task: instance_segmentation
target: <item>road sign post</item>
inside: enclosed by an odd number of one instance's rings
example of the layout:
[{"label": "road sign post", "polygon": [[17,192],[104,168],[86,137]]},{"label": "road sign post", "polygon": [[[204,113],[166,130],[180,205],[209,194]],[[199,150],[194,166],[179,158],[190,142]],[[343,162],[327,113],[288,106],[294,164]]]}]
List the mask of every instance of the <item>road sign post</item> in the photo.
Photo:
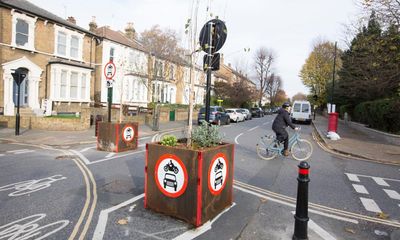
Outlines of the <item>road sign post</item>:
[{"label": "road sign post", "polygon": [[104,74],[107,80],[107,84],[108,92],[107,96],[108,106],[108,122],[111,122],[111,112],[113,89],[113,77],[115,76],[116,70],[115,64],[114,64],[112,60],[111,60],[105,65],[104,70]]},{"label": "road sign post", "polygon": [[24,80],[25,79],[28,72],[28,69],[24,68],[17,68],[14,73],[12,73],[13,78],[17,85],[17,110],[16,117],[15,134],[16,136],[20,134],[20,112],[19,114],[20,106],[20,86],[21,84]]}]

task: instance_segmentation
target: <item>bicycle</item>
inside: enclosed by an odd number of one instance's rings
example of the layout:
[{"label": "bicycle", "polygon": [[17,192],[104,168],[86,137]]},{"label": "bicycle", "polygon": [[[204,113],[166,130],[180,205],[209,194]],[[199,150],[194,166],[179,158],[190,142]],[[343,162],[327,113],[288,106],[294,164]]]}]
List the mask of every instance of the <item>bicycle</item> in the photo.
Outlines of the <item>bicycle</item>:
[{"label": "bicycle", "polygon": [[[274,158],[278,155],[283,155],[283,148],[284,150],[283,142],[278,141],[274,135],[268,135],[261,137],[259,141],[256,146],[257,153],[259,157],[265,160],[270,160]],[[313,150],[312,144],[308,140],[300,138],[299,130],[296,130],[294,135],[290,137],[289,142],[289,149],[291,150],[291,154],[293,158],[299,161],[306,160],[311,157]]]}]

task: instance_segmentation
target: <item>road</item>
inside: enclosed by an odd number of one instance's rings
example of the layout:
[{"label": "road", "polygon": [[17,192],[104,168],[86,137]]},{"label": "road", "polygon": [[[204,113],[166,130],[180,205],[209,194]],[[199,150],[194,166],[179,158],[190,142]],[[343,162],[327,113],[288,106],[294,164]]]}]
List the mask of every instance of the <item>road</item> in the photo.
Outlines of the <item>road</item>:
[{"label": "road", "polygon": [[[195,230],[190,225],[143,208],[145,144],[160,138],[164,133],[139,139],[139,146],[137,150],[115,154],[96,150],[95,144],[66,147],[59,149],[41,145],[24,145],[7,142],[0,143],[0,233],[0,239],[218,239],[290,239],[293,233],[295,202],[297,191],[297,174],[299,162],[290,157],[280,156],[273,160],[267,161],[259,159],[255,151],[255,144],[261,136],[272,133],[271,126],[274,116],[270,115],[248,121],[221,127],[225,141],[235,143],[234,205],[227,209],[212,221]],[[314,151],[310,160],[309,207],[309,239],[389,239],[392,232],[400,229],[400,172],[399,166],[387,165],[349,158],[329,152],[316,142],[313,135],[313,127],[309,125],[301,125],[301,136],[313,142]],[[182,135],[182,131],[176,131],[168,134]]]}]

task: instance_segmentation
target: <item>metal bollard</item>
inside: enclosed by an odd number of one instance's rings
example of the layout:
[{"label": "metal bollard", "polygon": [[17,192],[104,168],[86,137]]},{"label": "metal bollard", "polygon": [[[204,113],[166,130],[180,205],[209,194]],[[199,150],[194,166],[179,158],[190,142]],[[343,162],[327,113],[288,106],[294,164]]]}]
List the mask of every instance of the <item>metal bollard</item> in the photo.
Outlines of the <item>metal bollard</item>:
[{"label": "metal bollard", "polygon": [[307,227],[309,218],[308,217],[308,182],[310,181],[309,176],[309,171],[310,165],[306,161],[302,161],[298,166],[299,170],[298,179],[297,177],[298,183],[298,188],[296,206],[295,222],[293,240],[308,240]]}]

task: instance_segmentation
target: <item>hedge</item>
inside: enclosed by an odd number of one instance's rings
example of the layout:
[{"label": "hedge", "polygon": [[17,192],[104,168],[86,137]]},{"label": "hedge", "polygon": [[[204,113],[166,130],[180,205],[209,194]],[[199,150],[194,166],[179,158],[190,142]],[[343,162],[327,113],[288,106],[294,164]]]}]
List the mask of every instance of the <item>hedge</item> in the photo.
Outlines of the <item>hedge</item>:
[{"label": "hedge", "polygon": [[348,113],[348,115],[352,116],[353,114],[354,106],[350,104],[346,104],[348,105],[343,105],[339,107],[339,116],[343,119],[346,112]]},{"label": "hedge", "polygon": [[393,99],[386,99],[364,102],[357,105],[354,109],[353,115],[353,120],[368,125],[369,127],[391,133],[400,134],[400,98]]}]

